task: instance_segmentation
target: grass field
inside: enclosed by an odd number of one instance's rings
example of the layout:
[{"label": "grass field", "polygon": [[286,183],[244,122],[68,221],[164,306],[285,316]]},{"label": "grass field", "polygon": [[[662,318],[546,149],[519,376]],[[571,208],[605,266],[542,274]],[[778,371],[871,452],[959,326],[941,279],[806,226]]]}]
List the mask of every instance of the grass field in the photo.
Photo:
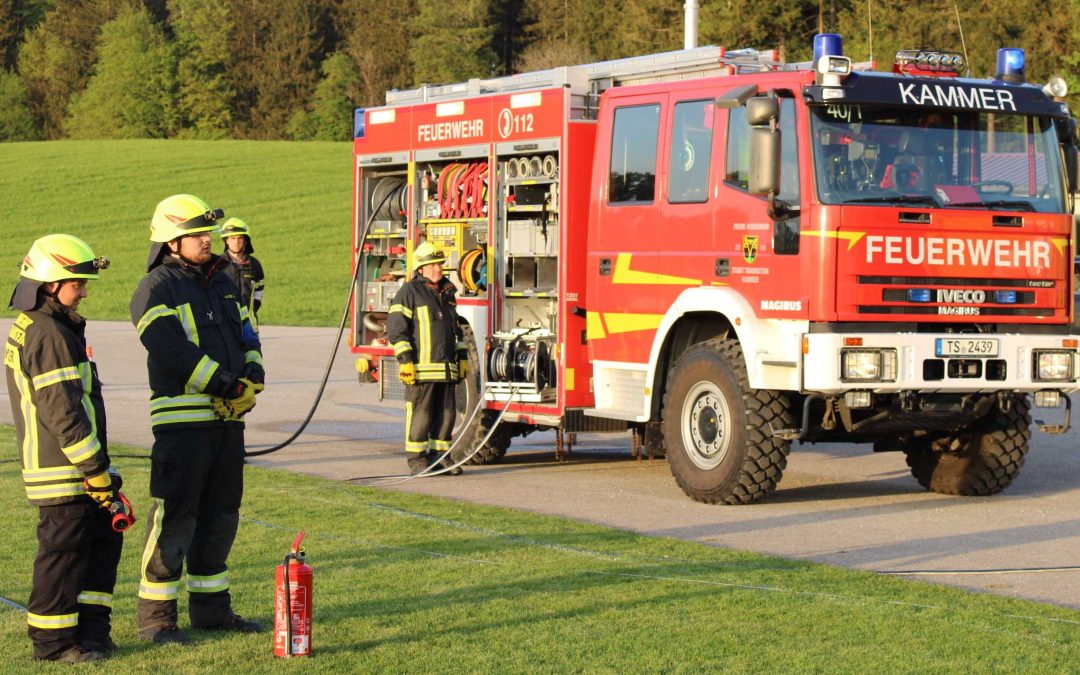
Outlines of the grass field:
[{"label": "grass field", "polygon": [[[235,609],[246,617],[271,622],[273,570],[302,528],[315,575],[314,659],[280,663],[272,657],[271,634],[229,635],[194,632],[195,645],[155,647],[136,641],[133,617],[141,541],[146,522],[139,522],[127,538],[116,595],[114,636],[122,651],[105,666],[84,668],[85,672],[529,672],[1040,672],[1074,672],[1080,657],[1080,612],[1066,609],[817,565],[719,549],[675,540],[652,538],[550,517],[354,486],[248,466],[240,532],[230,560]],[[23,500],[17,462],[0,462],[0,483],[9,515],[0,524],[0,596],[25,605],[33,557],[35,510]],[[69,667],[39,668],[30,660],[23,613],[0,605],[0,638],[5,672],[71,672]],[[115,458],[140,514],[146,507],[148,465],[144,460]],[[0,458],[15,455],[12,429],[1,427]],[[114,456],[133,450],[113,447]]]},{"label": "grass field", "polygon": [[[0,157],[0,187],[4,208],[0,218],[0,289],[5,307],[18,276],[17,267],[33,240],[45,234],[63,232],[81,236],[101,255],[109,256],[114,265],[93,286],[80,311],[89,318],[128,320],[129,299],[144,270],[149,246],[149,225],[156,203],[171,194],[186,192],[198,195],[230,216],[242,217],[252,226],[256,255],[265,266],[268,282],[261,320],[267,324],[332,325],[339,321],[349,283],[351,231],[351,145],[347,143],[290,143],[286,142],[137,140],[133,141],[69,141],[4,144]],[[215,252],[224,248],[216,239]]]}]

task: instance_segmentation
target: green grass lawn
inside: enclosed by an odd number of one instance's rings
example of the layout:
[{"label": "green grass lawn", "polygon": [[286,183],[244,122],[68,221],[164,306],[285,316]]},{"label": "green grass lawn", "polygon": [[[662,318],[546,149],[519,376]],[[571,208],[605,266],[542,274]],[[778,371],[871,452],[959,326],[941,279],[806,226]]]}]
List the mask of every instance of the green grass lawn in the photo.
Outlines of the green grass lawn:
[{"label": "green grass lawn", "polygon": [[[114,264],[92,288],[80,311],[89,318],[129,320],[128,302],[144,270],[149,246],[149,223],[158,200],[183,191],[201,196],[213,207],[246,220],[252,228],[256,254],[265,267],[268,281],[261,319],[264,324],[335,325],[340,317],[350,277],[352,161],[350,143],[310,143],[231,141],[134,140],[130,141],[68,141],[2,144],[0,152],[0,192],[5,210],[0,215],[4,235],[0,240],[0,291],[5,306],[18,277],[17,266],[35,238],[58,231],[83,237],[99,255],[109,256]],[[220,253],[223,247],[217,239],[214,250]]]},{"label": "green grass lawn", "polygon": [[[128,534],[116,592],[114,636],[122,651],[105,666],[84,668],[89,672],[385,672],[986,672],[1073,672],[1080,661],[1080,611],[823,566],[720,549],[676,540],[652,538],[551,517],[349,485],[249,466],[240,530],[230,561],[235,610],[269,625],[272,610],[273,572],[298,530],[306,530],[308,555],[315,570],[315,658],[282,663],[273,658],[271,634],[225,635],[193,631],[194,646],[151,646],[135,640],[134,611],[143,520]],[[7,494],[8,517],[0,525],[0,596],[26,604],[34,549],[35,510],[23,500],[17,461],[0,462],[0,485]],[[0,605],[0,636],[5,672],[70,672],[69,667],[35,668],[21,613]],[[139,459],[117,458],[129,494],[145,512],[149,464]],[[11,458],[15,452],[11,428],[0,428],[0,457]],[[114,456],[134,450],[114,447]]]}]

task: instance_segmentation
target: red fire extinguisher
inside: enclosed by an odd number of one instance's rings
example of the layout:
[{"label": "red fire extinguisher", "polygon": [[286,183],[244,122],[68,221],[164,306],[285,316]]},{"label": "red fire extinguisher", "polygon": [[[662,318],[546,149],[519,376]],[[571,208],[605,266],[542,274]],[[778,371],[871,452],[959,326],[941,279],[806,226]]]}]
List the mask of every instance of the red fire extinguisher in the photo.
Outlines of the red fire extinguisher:
[{"label": "red fire extinguisher", "polygon": [[305,561],[306,552],[300,547],[304,534],[302,530],[293,543],[292,549],[285,557],[283,563],[276,568],[274,630],[274,656],[282,658],[287,658],[312,655],[311,635],[312,627],[312,592],[313,570]]}]

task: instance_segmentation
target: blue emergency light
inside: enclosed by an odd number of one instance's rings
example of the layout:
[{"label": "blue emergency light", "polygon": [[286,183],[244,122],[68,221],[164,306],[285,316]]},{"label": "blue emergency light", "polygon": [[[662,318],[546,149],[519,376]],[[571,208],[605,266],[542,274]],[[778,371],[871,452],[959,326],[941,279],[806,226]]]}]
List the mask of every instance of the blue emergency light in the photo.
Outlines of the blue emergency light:
[{"label": "blue emergency light", "polygon": [[365,131],[365,108],[356,108],[354,111],[354,138],[360,138],[364,137]]},{"label": "blue emergency light", "polygon": [[910,302],[926,303],[931,301],[931,290],[923,288],[923,289],[913,288],[908,290],[907,294],[909,303]]},{"label": "blue emergency light", "polygon": [[1008,83],[1019,84],[1025,82],[1025,51],[1021,48],[1001,48],[997,50],[996,73],[995,78]]},{"label": "blue emergency light", "polygon": [[997,290],[995,293],[995,302],[1001,304],[1015,304],[1017,300],[1017,295],[1016,291],[1010,290]]},{"label": "blue emergency light", "polygon": [[814,63],[823,56],[843,56],[842,35],[831,33],[815,34],[813,41],[813,57]]}]

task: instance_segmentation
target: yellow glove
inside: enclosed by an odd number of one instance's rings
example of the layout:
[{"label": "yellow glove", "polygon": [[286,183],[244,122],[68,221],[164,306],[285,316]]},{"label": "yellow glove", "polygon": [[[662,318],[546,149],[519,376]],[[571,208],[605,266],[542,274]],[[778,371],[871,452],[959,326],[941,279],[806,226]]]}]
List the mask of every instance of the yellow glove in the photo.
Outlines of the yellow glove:
[{"label": "yellow glove", "polygon": [[84,488],[89,496],[97,503],[104,508],[108,508],[114,500],[114,490],[112,477],[107,471],[88,478],[84,482]]},{"label": "yellow glove", "polygon": [[406,385],[411,385],[415,384],[416,378],[416,368],[415,364],[410,363],[400,364],[399,371],[399,377],[402,383]]},{"label": "yellow glove", "polygon": [[463,359],[458,362],[459,380],[465,380],[468,372],[468,363],[469,363],[467,359]]},{"label": "yellow glove", "polygon": [[260,385],[254,384],[251,380],[242,377],[237,380],[227,399],[212,397],[211,403],[216,415],[225,420],[235,421],[240,419],[254,407],[256,402],[256,393],[264,388]]}]

